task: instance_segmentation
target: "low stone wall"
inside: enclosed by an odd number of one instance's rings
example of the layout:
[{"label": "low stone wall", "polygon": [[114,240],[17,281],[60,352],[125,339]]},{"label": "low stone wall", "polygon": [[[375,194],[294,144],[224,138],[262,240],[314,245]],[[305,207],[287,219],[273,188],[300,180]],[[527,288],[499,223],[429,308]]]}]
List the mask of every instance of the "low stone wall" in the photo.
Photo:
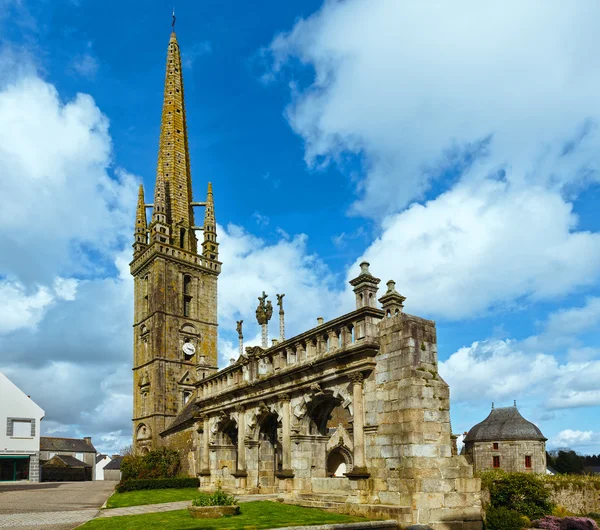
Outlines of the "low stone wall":
[{"label": "low stone wall", "polygon": [[[592,487],[588,488],[572,486],[568,487],[558,487],[551,485],[546,485],[551,491],[551,495],[550,499],[552,503],[563,507],[574,514],[583,515],[590,513],[600,513],[600,490]],[[490,494],[488,489],[482,489],[482,502],[484,506],[488,505],[490,501]]]},{"label": "low stone wall", "polygon": [[570,487],[568,488],[552,488],[551,501],[557,505],[559,505],[576,514],[600,513],[600,489]]}]

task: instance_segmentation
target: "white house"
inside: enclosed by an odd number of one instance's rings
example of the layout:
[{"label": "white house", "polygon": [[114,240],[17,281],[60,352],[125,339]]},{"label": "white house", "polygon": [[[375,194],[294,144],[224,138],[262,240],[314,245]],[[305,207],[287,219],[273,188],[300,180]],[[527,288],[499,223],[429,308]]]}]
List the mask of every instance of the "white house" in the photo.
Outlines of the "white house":
[{"label": "white house", "polygon": [[96,458],[95,471],[95,480],[104,480],[104,467],[112,460],[110,456],[102,454],[97,454]]},{"label": "white house", "polygon": [[44,410],[0,372],[0,481],[7,481],[28,480],[32,482],[38,482],[40,478],[39,458],[40,454],[40,423],[45,414]]}]

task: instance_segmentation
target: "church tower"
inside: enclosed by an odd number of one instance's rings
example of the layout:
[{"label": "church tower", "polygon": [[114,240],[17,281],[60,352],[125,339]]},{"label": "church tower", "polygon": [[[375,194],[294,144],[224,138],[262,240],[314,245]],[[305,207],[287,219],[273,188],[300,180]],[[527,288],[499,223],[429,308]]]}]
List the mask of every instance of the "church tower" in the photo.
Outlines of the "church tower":
[{"label": "church tower", "polygon": [[[217,370],[217,281],[220,269],[212,186],[209,182],[206,202],[193,202],[180,49],[174,32],[172,32],[168,47],[157,170],[153,204],[146,204],[142,185],[139,190],[134,234],[133,257],[130,267],[134,280],[134,302],[133,423],[134,445],[136,451],[143,452],[160,445],[160,435],[193,396],[195,381]],[[194,207],[205,207],[203,228],[195,225]],[[202,255],[198,254],[197,230],[203,230]],[[153,208],[149,225],[146,216],[146,208]]]}]

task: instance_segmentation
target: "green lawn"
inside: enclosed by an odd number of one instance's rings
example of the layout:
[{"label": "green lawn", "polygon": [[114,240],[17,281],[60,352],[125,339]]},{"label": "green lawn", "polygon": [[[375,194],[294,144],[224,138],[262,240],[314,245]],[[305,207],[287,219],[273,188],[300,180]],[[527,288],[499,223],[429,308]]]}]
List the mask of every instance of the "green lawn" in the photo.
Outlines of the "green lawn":
[{"label": "green lawn", "polygon": [[240,504],[241,515],[211,519],[195,519],[190,516],[187,510],[147,514],[94,519],[78,528],[89,530],[145,530],[149,528],[168,528],[180,530],[199,529],[222,530],[250,530],[267,529],[288,526],[354,522],[362,521],[366,519],[331,513],[313,508],[308,508],[267,501],[243,503]]},{"label": "green lawn", "polygon": [[144,490],[133,491],[121,493],[116,492],[108,499],[107,508],[115,508],[142,505],[181,501],[194,499],[199,493],[197,488],[180,488],[176,489],[166,489]]}]

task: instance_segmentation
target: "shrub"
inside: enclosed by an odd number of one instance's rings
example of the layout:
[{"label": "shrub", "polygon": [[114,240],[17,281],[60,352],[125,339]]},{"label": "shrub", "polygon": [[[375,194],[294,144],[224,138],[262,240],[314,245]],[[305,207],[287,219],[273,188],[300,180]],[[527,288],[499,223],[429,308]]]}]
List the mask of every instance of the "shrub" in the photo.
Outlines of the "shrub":
[{"label": "shrub", "polygon": [[198,478],[165,478],[161,479],[131,479],[122,481],[117,485],[116,490],[117,492],[121,493],[129,491],[141,490],[160,489],[197,487],[199,486],[199,482]]},{"label": "shrub", "polygon": [[538,519],[551,513],[554,506],[550,501],[550,492],[544,485],[543,481],[536,475],[525,473],[509,473],[496,471],[494,472],[481,474],[482,482],[488,489],[490,493],[490,504],[497,508],[502,507],[515,511],[532,519]]},{"label": "shrub", "polygon": [[180,464],[180,459],[178,451],[163,447],[164,448],[155,449],[144,455],[127,455],[122,461],[121,466],[122,480],[135,479],[171,478],[176,476],[179,470]]},{"label": "shrub", "polygon": [[529,521],[516,511],[503,507],[495,507],[490,505],[486,510],[485,526],[486,530],[521,530],[529,526]]},{"label": "shrub", "polygon": [[559,517],[564,517],[576,515],[565,508],[565,507],[558,505],[552,511],[552,516]]},{"label": "shrub", "polygon": [[548,530],[598,530],[598,527],[594,520],[589,518],[577,517],[562,517],[562,518],[551,516],[547,516],[539,520],[533,522],[534,527],[536,528]]},{"label": "shrub", "polygon": [[213,493],[201,493],[198,497],[193,500],[193,506],[229,506],[236,505],[237,501],[233,495],[230,495],[221,490],[220,487]]}]

